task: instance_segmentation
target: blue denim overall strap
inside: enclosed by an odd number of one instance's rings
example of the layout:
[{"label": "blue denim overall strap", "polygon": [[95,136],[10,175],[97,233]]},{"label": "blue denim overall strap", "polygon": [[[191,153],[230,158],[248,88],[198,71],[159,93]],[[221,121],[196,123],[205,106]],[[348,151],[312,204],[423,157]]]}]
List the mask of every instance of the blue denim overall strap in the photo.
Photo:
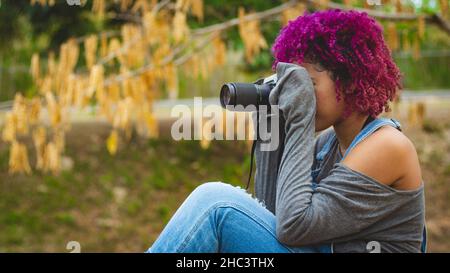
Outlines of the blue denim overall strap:
[{"label": "blue denim overall strap", "polygon": [[[382,118],[376,118],[364,127],[353,140],[350,145],[347,149],[341,160],[345,158],[348,154],[357,144],[365,139],[382,126],[389,125],[401,131],[401,126],[400,122],[394,119]],[[318,166],[316,169],[312,170],[311,174],[313,181],[313,190],[318,186],[316,179],[322,167],[323,161],[325,157],[330,151],[333,144],[336,139],[336,135],[334,132],[327,137],[329,138],[325,140],[325,143],[320,151],[316,155],[316,165]],[[421,252],[424,253],[426,252],[427,238],[427,233],[426,228],[424,226],[422,243],[421,248]]]},{"label": "blue denim overall strap", "polygon": [[317,177],[321,170],[324,158],[329,152],[334,141],[335,141],[336,137],[335,133],[332,133],[325,141],[325,143],[322,148],[316,155],[316,163],[317,167],[313,170],[311,172],[312,179],[313,181],[312,186],[314,190],[317,186]]},{"label": "blue denim overall strap", "polygon": [[375,119],[371,122],[364,128],[358,134],[353,140],[349,147],[347,149],[341,160],[343,160],[348,154],[357,144],[365,139],[382,126],[389,125],[401,131],[401,123],[394,119],[380,118],[376,118],[378,119]]}]

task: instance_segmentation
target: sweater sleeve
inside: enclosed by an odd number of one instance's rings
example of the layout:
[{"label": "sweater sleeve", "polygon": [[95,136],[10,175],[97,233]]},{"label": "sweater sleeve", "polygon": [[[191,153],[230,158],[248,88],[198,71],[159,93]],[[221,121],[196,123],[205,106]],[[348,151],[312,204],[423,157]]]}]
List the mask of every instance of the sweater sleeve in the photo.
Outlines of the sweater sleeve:
[{"label": "sweater sleeve", "polygon": [[310,78],[305,68],[294,64],[278,63],[277,68],[278,81],[269,98],[270,103],[278,106],[285,120],[285,142],[276,184],[276,204],[275,208],[276,222],[276,233],[279,241],[289,246],[301,246],[330,241],[339,241],[349,235],[357,233],[379,220],[394,208],[395,198],[391,198],[392,192],[363,176],[346,168],[342,165],[332,170],[328,177],[324,178],[314,192],[312,186],[311,168],[314,155],[314,143],[316,103],[314,89]]}]

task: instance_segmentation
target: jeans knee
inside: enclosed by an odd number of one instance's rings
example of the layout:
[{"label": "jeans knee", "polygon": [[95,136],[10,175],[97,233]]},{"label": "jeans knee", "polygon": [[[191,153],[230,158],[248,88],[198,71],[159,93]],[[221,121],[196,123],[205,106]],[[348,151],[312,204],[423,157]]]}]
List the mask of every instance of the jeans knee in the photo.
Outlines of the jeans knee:
[{"label": "jeans knee", "polygon": [[192,194],[206,196],[210,196],[215,195],[219,193],[223,193],[226,191],[230,190],[231,186],[231,185],[221,182],[208,182],[200,185],[196,187]]},{"label": "jeans knee", "polygon": [[203,203],[204,205],[208,204],[213,205],[219,202],[226,202],[235,199],[237,192],[238,188],[226,183],[220,182],[208,182],[198,186],[191,194],[192,198]]}]

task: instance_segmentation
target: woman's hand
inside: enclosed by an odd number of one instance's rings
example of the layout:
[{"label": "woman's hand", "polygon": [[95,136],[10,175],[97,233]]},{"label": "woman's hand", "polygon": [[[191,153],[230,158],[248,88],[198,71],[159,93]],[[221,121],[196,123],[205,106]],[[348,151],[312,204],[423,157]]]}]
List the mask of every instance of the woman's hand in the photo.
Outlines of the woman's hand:
[{"label": "woman's hand", "polygon": [[270,94],[269,101],[271,105],[278,105],[279,108],[283,113],[287,126],[291,122],[303,118],[312,108],[315,114],[316,105],[314,87],[311,79],[308,73],[304,67],[295,64],[279,62],[277,65],[277,74],[278,80],[276,85]]}]

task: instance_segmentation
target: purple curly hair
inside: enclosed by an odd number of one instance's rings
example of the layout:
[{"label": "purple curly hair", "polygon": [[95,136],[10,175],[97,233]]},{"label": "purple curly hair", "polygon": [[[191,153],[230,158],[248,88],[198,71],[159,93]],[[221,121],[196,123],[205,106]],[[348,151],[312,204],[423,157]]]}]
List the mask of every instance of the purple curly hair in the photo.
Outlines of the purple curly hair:
[{"label": "purple curly hair", "polygon": [[381,26],[364,12],[350,11],[343,11],[338,9],[304,14],[289,22],[280,32],[273,45],[272,50],[275,60],[272,67],[274,71],[278,62],[302,63],[304,61],[319,64],[331,73],[336,87],[336,98],[338,102],[341,98],[340,91],[344,94],[345,109],[344,116],[347,117],[354,111],[375,117],[384,111],[389,111],[388,100],[392,101],[395,97],[398,90],[402,88],[401,79],[402,75],[393,60],[383,38]]}]

